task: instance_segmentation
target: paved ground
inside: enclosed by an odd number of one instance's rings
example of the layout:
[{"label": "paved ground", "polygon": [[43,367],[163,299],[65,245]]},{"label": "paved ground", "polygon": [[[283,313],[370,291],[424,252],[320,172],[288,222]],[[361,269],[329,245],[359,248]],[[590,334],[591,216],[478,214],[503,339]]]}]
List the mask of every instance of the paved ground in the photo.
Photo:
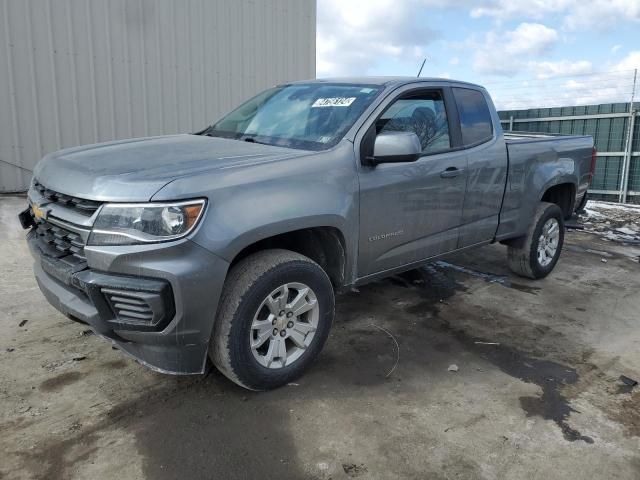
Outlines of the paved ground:
[{"label": "paved ground", "polygon": [[[14,218],[25,199],[0,197],[0,470],[1,478],[118,478],[194,478],[390,479],[549,479],[563,478],[638,479],[640,475],[640,388],[626,390],[617,379],[621,374],[640,379],[640,249],[622,246],[587,233],[571,232],[567,237],[568,245],[553,276],[533,283],[508,274],[503,246],[491,246],[406,275],[376,283],[339,298],[336,322],[322,357],[298,383],[266,394],[242,391],[214,371],[205,377],[176,378],[152,373],[49,307],[32,279],[27,249]],[[456,373],[447,370],[452,363],[460,368]]]}]

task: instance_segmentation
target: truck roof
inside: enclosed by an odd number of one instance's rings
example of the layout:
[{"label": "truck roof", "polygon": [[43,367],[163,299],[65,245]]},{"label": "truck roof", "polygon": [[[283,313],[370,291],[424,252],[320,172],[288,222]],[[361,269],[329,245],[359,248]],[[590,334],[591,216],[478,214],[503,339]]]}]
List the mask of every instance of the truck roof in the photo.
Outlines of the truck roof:
[{"label": "truck roof", "polygon": [[434,82],[450,84],[457,84],[476,87],[477,88],[485,88],[480,85],[462,81],[447,78],[427,77],[391,76],[363,76],[361,77],[339,77],[325,78],[288,82],[289,84],[306,83],[332,83],[355,84],[365,84],[389,86],[398,86],[420,82]]}]

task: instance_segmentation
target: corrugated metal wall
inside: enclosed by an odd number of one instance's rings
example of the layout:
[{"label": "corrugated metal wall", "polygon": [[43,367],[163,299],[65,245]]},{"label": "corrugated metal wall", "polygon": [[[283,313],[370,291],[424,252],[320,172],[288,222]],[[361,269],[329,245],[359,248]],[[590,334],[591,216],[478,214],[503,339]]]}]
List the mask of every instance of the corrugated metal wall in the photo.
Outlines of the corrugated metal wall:
[{"label": "corrugated metal wall", "polygon": [[19,191],[27,187],[34,164],[45,154],[65,147],[131,137],[193,131],[204,127],[254,93],[280,82],[315,77],[316,0],[0,0],[0,191]]},{"label": "corrugated metal wall", "polygon": [[[594,194],[593,198],[600,198],[616,201],[621,187],[623,162],[629,125],[629,103],[612,103],[596,105],[502,111],[498,112],[504,129],[508,129],[511,122],[514,131],[584,135],[593,136],[598,153],[595,173],[590,189]],[[640,103],[634,103],[634,109],[636,117],[632,142],[627,189],[629,202],[640,203],[640,112]]]}]

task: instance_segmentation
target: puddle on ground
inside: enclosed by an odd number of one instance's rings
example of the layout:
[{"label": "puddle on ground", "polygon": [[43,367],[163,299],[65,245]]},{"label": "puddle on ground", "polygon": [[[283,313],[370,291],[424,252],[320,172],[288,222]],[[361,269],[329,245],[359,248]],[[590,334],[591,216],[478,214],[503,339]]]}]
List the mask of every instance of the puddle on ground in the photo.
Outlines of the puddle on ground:
[{"label": "puddle on ground", "polygon": [[[423,267],[389,277],[385,281],[404,288],[421,287],[424,291],[423,295],[426,300],[437,301],[443,301],[451,297],[460,291],[466,291],[466,287],[451,276],[449,272],[458,272],[479,278],[489,283],[496,283],[508,288],[514,289],[522,292],[537,295],[541,288],[514,282],[508,276],[474,270],[466,267],[443,261],[437,261]],[[426,304],[416,305],[412,313],[418,313],[425,310]]]},{"label": "puddle on ground", "polygon": [[466,287],[462,284],[450,276],[446,270],[439,265],[435,264],[429,264],[422,268],[409,271],[397,276],[406,281],[408,285],[419,287],[424,291],[422,296],[432,300],[445,300],[453,296],[460,291],[466,291]]},{"label": "puddle on ground", "polygon": [[540,288],[519,283],[515,283],[506,275],[500,275],[492,273],[478,271],[470,268],[453,264],[443,261],[438,261],[433,264],[441,269],[448,269],[466,274],[478,278],[482,279],[489,283],[497,283],[507,288],[511,288],[522,292],[536,295]]},{"label": "puddle on ground", "polygon": [[[520,403],[527,416],[537,416],[556,423],[567,441],[580,440],[590,444],[594,442],[592,438],[581,433],[569,425],[568,420],[571,413],[575,411],[561,392],[563,386],[575,384],[578,380],[578,375],[575,369],[555,362],[535,358],[507,345],[490,342],[482,338],[471,336],[462,329],[455,329],[445,321],[440,320],[437,328],[450,334],[467,349],[491,363],[508,375],[527,383],[538,385],[542,391],[541,396],[521,397]],[[512,282],[508,276],[477,271],[469,268],[442,261],[438,261],[421,268],[409,271],[383,280],[398,286],[418,289],[423,300],[416,304],[405,308],[406,312],[415,315],[431,314],[432,318],[438,318],[440,306],[459,292],[468,290],[465,286],[453,277],[458,272],[530,294],[537,294],[540,288],[518,283]],[[440,349],[449,348],[439,344]]]},{"label": "puddle on ground", "polygon": [[593,443],[593,439],[572,428],[568,423],[568,418],[571,413],[577,411],[569,405],[567,398],[562,395],[561,388],[566,385],[575,384],[579,378],[575,369],[555,362],[533,358],[507,345],[489,342],[484,339],[471,336],[462,329],[454,329],[445,323],[441,323],[441,328],[451,333],[464,347],[497,367],[503,372],[526,383],[531,383],[539,386],[542,390],[542,395],[538,397],[520,397],[520,403],[527,416],[539,416],[544,419],[554,421],[560,428],[565,439],[569,441],[583,440],[587,443]]},{"label": "puddle on ground", "polygon": [[[575,384],[579,378],[575,369],[555,362],[533,358],[507,345],[488,342],[484,339],[471,336],[462,329],[455,329],[445,322],[441,322],[439,327],[449,333],[468,350],[487,360],[505,373],[524,382],[538,385],[543,393],[538,397],[520,397],[520,403],[527,416],[538,416],[556,423],[561,430],[565,439],[569,441],[581,440],[587,443],[593,443],[593,439],[572,428],[568,423],[569,415],[575,411],[561,392],[562,386]],[[435,318],[439,312],[439,305],[460,291],[465,291],[466,287],[452,277],[450,272],[459,272],[479,278],[527,293],[536,294],[540,288],[511,282],[508,276],[482,272],[445,262],[439,261],[421,268],[392,277],[392,282],[397,285],[420,288],[424,301],[404,309],[409,313],[414,314],[431,313]]]},{"label": "puddle on ground", "polygon": [[414,288],[418,289],[423,300],[417,304],[407,307],[406,311],[411,314],[417,315],[419,314],[428,313],[435,317],[439,314],[439,305],[446,302],[446,300],[452,297],[461,291],[466,291],[466,287],[450,276],[446,270],[435,264],[429,264],[422,268],[413,270],[385,279],[395,285],[407,288]]}]

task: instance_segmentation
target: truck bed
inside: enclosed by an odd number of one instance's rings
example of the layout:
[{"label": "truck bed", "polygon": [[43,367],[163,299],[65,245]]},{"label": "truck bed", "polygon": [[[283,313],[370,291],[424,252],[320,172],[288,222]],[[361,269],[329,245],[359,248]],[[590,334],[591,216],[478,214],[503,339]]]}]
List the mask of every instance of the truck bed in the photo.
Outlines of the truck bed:
[{"label": "truck bed", "polygon": [[505,142],[508,145],[523,143],[527,143],[544,141],[555,140],[574,140],[578,138],[585,138],[589,136],[572,135],[549,133],[537,133],[504,131],[504,135]]},{"label": "truck bed", "polygon": [[[526,231],[532,214],[532,209],[540,200],[540,195],[554,185],[563,184],[575,184],[574,197],[568,204],[569,209],[580,199],[588,187],[591,176],[590,170],[593,141],[591,137],[585,136],[516,132],[509,132],[504,134],[508,160],[508,177],[500,219],[500,225],[497,236],[512,236]],[[564,212],[569,215],[570,211]]]}]

